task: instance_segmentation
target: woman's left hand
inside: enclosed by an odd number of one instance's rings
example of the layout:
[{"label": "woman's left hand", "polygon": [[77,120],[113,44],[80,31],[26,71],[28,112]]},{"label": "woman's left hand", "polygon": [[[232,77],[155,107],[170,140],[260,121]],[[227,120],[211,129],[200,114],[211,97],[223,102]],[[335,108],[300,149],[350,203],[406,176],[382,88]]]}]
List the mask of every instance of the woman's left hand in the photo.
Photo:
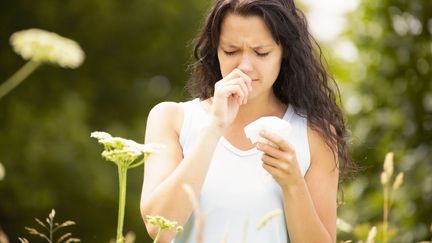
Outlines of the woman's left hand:
[{"label": "woman's left hand", "polygon": [[285,140],[281,137],[273,133],[262,131],[259,135],[268,140],[278,147],[257,142],[256,148],[264,153],[262,157],[263,165],[262,165],[265,170],[268,171],[281,187],[283,191],[293,185],[297,184],[303,180],[300,169],[297,162],[296,155],[294,148]]}]

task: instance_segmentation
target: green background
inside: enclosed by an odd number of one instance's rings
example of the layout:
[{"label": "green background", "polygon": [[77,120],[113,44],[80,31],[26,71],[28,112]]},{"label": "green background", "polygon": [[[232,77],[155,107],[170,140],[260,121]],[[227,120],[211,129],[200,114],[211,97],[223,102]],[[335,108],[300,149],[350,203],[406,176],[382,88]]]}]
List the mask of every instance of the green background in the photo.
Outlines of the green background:
[{"label": "green background", "polygon": [[[187,68],[192,60],[190,43],[197,32],[210,1],[192,0],[163,0],[128,1],[98,0],[89,1],[18,0],[2,2],[0,10],[0,81],[8,78],[25,63],[10,47],[9,38],[12,33],[22,29],[39,28],[54,32],[79,42],[87,56],[82,66],[75,70],[63,69],[48,65],[42,66],[18,87],[0,101],[0,161],[6,169],[6,176],[0,183],[0,225],[14,243],[20,235],[32,240],[36,239],[24,230],[24,226],[36,227],[33,217],[45,219],[52,208],[56,208],[58,221],[73,220],[78,224],[67,229],[84,242],[107,242],[116,236],[118,186],[116,165],[100,158],[101,146],[89,136],[92,131],[106,131],[112,134],[142,142],[144,137],[146,118],[151,107],[164,100],[183,101],[190,97],[183,87],[189,75]],[[382,217],[382,193],[379,178],[385,153],[393,150],[395,154],[395,170],[405,172],[405,183],[395,195],[390,218],[391,226],[395,231],[394,242],[412,242],[431,239],[429,228],[432,221],[432,65],[432,2],[424,0],[398,1],[363,1],[355,11],[349,15],[347,27],[342,37],[350,40],[358,47],[358,60],[348,62],[340,59],[331,43],[322,43],[330,68],[340,86],[349,127],[353,135],[350,141],[354,160],[362,167],[355,179],[344,184],[345,205],[339,208],[339,216],[354,226],[353,232],[339,232],[339,240],[356,240],[365,239],[370,226],[378,225]],[[142,167],[129,171],[124,233],[131,230],[137,234],[137,242],[150,242],[139,212],[139,202],[143,173]]]}]

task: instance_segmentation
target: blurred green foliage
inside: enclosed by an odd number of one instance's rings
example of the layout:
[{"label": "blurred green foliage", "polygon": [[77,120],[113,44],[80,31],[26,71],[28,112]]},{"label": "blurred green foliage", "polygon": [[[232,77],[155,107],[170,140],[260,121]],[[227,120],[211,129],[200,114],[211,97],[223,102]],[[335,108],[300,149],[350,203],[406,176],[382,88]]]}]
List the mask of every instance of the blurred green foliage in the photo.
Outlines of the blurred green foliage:
[{"label": "blurred green foliage", "polygon": [[[15,31],[30,28],[39,28],[54,32],[77,41],[86,53],[86,59],[81,67],[76,70],[60,69],[46,65],[40,68],[18,87],[0,101],[0,160],[6,169],[6,177],[0,182],[0,225],[14,243],[18,236],[26,236],[24,226],[34,225],[33,217],[43,217],[54,207],[60,219],[72,219],[78,224],[70,230],[84,242],[106,242],[115,237],[116,230],[118,199],[117,169],[114,164],[103,160],[100,155],[100,147],[90,136],[91,131],[100,130],[138,141],[143,141],[146,119],[149,109],[162,100],[182,100],[188,97],[183,87],[188,75],[186,69],[191,53],[189,44],[197,30],[208,5],[207,1],[176,1],[172,0],[120,1],[106,0],[84,1],[57,1],[47,0],[37,1],[20,0],[3,2],[0,11],[0,82],[4,81],[25,63],[10,47],[8,38]],[[137,235],[137,242],[144,242],[148,238],[138,209],[143,175],[141,168],[129,172],[125,227],[124,233],[132,229]]]},{"label": "blurred green foliage", "polygon": [[[370,1],[363,0],[360,5],[349,17],[349,23],[344,38],[350,39],[357,47],[358,55],[357,59],[351,62],[343,62],[334,58],[331,64],[335,69],[335,75],[342,86],[341,91],[346,111],[349,115],[349,123],[353,135],[352,139],[353,157],[362,168],[355,179],[345,187],[345,205],[339,209],[339,217],[355,225],[359,225],[354,234],[340,235],[342,239],[366,239],[367,231],[359,229],[365,224],[378,225],[382,219],[382,205],[383,195],[379,178],[386,151],[395,151],[395,170],[405,172],[405,183],[394,196],[394,201],[390,214],[390,226],[394,231],[393,242],[415,242],[432,238],[429,228],[432,222],[432,10],[432,2],[419,0],[407,1],[398,0]],[[339,53],[333,53],[336,57]]]},{"label": "blurred green foliage", "polygon": [[[187,66],[190,62],[191,50],[190,42],[197,31],[210,1],[190,0],[185,1],[166,0],[124,1],[102,0],[84,1],[19,0],[3,2],[0,12],[0,81],[5,80],[25,62],[12,51],[8,43],[9,36],[16,31],[34,27],[49,30],[77,41],[86,53],[85,63],[77,71],[44,66],[31,75],[25,82],[0,101],[0,159],[6,170],[6,177],[0,183],[0,224],[13,242],[25,233],[24,226],[34,225],[33,217],[42,217],[55,207],[60,221],[71,219],[78,224],[69,229],[84,242],[106,242],[115,237],[118,189],[116,165],[101,159],[99,146],[89,136],[91,131],[100,130],[138,141],[143,141],[146,119],[149,109],[162,100],[184,101],[188,96],[183,87],[188,75]],[[396,229],[397,242],[413,242],[430,238],[429,226],[432,221],[432,165],[431,161],[432,125],[432,2],[424,0],[369,1],[363,0],[358,9],[351,15],[345,37],[353,41],[358,50],[358,58],[351,62],[339,59],[329,45],[329,64],[341,86],[341,91],[353,137],[353,158],[364,168],[352,182],[347,183],[344,189],[346,204],[339,209],[339,217],[358,227],[351,233],[340,233],[340,239],[364,239],[370,226],[379,224],[382,217],[382,195],[379,179],[385,152],[395,151],[396,170],[405,172],[405,182],[395,197],[390,216],[390,227]],[[139,211],[139,200],[143,174],[141,168],[129,172],[125,227],[124,233],[130,230],[137,234],[137,242],[149,242]]]}]

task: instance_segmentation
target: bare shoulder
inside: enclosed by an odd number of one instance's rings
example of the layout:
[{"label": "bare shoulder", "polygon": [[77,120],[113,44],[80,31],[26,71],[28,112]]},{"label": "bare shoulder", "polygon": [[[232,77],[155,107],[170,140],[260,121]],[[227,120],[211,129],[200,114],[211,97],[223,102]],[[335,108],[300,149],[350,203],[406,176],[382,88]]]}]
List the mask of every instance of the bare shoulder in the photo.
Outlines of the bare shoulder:
[{"label": "bare shoulder", "polygon": [[145,144],[154,143],[163,144],[165,147],[162,153],[155,153],[148,157],[144,166],[144,180],[142,192],[142,197],[146,198],[154,188],[156,188],[175,169],[182,159],[182,151],[178,134],[182,123],[183,111],[181,104],[173,102],[162,102],[152,108],[148,115],[145,136]]},{"label": "bare shoulder", "polygon": [[[307,130],[310,152],[310,156],[312,165],[316,166],[318,158],[322,162],[318,163],[322,166],[330,166],[334,167],[335,163],[336,163],[335,159],[337,159],[337,153],[335,158],[333,155],[333,151],[329,146],[327,142],[329,138],[325,137],[322,133],[315,129],[309,124]],[[332,132],[336,133],[334,127],[331,127]],[[324,165],[325,162],[327,162],[327,165]]]},{"label": "bare shoulder", "polygon": [[146,141],[148,137],[147,135],[150,134],[152,130],[161,130],[156,128],[168,129],[168,131],[174,131],[177,135],[179,132],[182,124],[183,116],[183,109],[181,104],[176,102],[161,102],[153,107],[150,111],[147,120],[146,137]]}]

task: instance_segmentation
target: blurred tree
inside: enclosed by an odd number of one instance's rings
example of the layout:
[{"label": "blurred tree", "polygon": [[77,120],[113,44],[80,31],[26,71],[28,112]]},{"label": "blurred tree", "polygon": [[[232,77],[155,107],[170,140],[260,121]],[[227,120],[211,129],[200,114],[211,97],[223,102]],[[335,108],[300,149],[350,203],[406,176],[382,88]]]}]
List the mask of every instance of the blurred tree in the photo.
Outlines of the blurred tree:
[{"label": "blurred tree", "polygon": [[[355,180],[346,187],[346,205],[340,209],[339,216],[355,224],[370,222],[380,222],[382,218],[382,194],[379,177],[385,153],[389,151],[395,151],[396,170],[405,171],[405,184],[395,197],[390,217],[391,225],[396,231],[395,242],[414,242],[431,238],[429,227],[432,221],[432,97],[432,2],[423,0],[372,1],[362,0],[358,9],[351,14],[347,32],[344,41],[351,40],[357,48],[339,48],[337,43],[333,52],[335,57],[331,61],[336,77],[342,84],[342,94],[346,110],[348,114],[353,136],[353,157],[364,168]],[[367,230],[357,230],[357,237],[366,238]],[[347,239],[355,238],[348,235]]]},{"label": "blurred tree", "polygon": [[[43,0],[36,2],[27,0],[5,1],[0,9],[0,83],[5,80],[25,62],[11,50],[8,38],[15,31],[30,28],[39,28],[54,32],[77,41],[86,53],[86,60],[78,70],[59,70],[47,65],[37,70],[29,79],[0,101],[0,158],[8,175],[0,182],[0,224],[12,241],[25,234],[24,226],[34,225],[34,217],[44,217],[53,207],[57,210],[59,219],[72,219],[78,224],[70,230],[84,242],[106,242],[115,237],[116,232],[118,187],[116,170],[111,162],[104,161],[100,156],[100,148],[89,136],[92,131],[102,130],[138,141],[143,141],[146,118],[150,107],[163,100],[182,100],[188,97],[183,87],[188,75],[186,70],[191,54],[190,42],[197,30],[208,3],[200,0],[177,1],[173,0],[159,1],[154,0],[121,2],[112,0],[77,1],[61,1]],[[130,172],[128,183],[128,193],[125,222],[125,233],[132,229],[137,235],[137,242],[150,242],[139,212],[139,202],[143,174],[141,168]]]}]

